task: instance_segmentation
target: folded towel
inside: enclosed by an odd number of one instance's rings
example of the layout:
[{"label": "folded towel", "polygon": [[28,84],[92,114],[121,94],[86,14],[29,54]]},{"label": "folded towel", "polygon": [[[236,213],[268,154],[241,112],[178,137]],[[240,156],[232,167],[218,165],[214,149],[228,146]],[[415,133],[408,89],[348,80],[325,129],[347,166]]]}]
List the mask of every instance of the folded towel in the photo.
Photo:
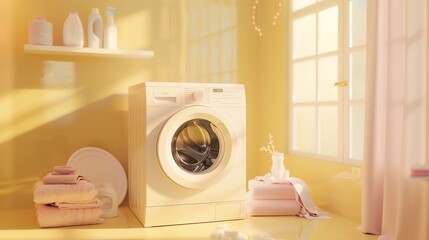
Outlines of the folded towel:
[{"label": "folded towel", "polygon": [[429,178],[429,166],[425,165],[415,165],[411,167],[411,176],[418,177],[423,177],[428,176]]},{"label": "folded towel", "polygon": [[81,180],[74,184],[44,184],[40,181],[36,183],[34,188],[33,195],[33,199],[35,203],[47,204],[57,202],[82,201],[86,201],[93,200],[97,196],[98,192],[95,187],[94,184],[85,180]]},{"label": "folded towel", "polygon": [[36,204],[37,216],[37,220],[40,227],[52,227],[73,226],[78,225],[97,224],[101,223],[105,220],[99,216],[104,212],[99,208],[73,209],[63,210],[53,206],[41,204]]},{"label": "folded towel", "polygon": [[295,200],[284,199],[280,200],[263,200],[253,199],[248,191],[247,200],[247,212],[249,216],[269,216],[274,215],[293,216],[297,215],[301,212],[301,207],[299,203]]},{"label": "folded towel", "polygon": [[53,174],[60,174],[64,175],[65,173],[65,175],[74,174],[76,173],[76,168],[75,168],[68,166],[55,166],[53,170]]},{"label": "folded towel", "polygon": [[57,207],[60,209],[77,209],[96,208],[101,208],[102,204],[102,201],[98,198],[93,199],[88,201],[78,201],[58,202],[52,203],[49,205]]},{"label": "folded towel", "polygon": [[327,213],[319,212],[319,209],[315,205],[311,197],[308,187],[305,182],[298,178],[291,177],[284,179],[273,178],[270,173],[269,173],[262,177],[256,177],[256,180],[261,181],[268,183],[291,183],[295,190],[297,194],[297,201],[302,207],[301,211],[300,216],[310,219],[328,219]]},{"label": "folded towel", "polygon": [[77,174],[65,174],[50,173],[45,176],[42,180],[44,184],[76,184],[77,182],[81,180],[85,180],[86,179],[82,176]]},{"label": "folded towel", "polygon": [[251,180],[249,182],[249,188],[251,195],[253,199],[265,200],[269,199],[273,200],[278,199],[287,199],[292,200],[296,199],[296,193],[295,189],[292,184],[287,182],[285,183],[268,183],[263,181]]}]

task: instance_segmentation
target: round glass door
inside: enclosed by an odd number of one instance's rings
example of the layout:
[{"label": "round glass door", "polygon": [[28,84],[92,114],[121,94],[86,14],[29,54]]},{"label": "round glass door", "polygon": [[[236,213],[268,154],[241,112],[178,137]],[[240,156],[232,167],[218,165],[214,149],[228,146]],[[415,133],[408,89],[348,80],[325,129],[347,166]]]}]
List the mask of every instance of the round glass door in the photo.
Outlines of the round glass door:
[{"label": "round glass door", "polygon": [[163,126],[158,136],[157,149],[158,160],[163,171],[174,182],[184,187],[195,189],[203,189],[208,187],[219,179],[228,171],[227,166],[232,154],[236,154],[233,145],[236,144],[236,138],[233,130],[227,119],[212,109],[202,106],[192,106],[179,111],[168,119]]},{"label": "round glass door", "polygon": [[216,166],[220,159],[219,158],[220,147],[219,142],[219,137],[216,132],[219,132],[216,126],[207,120],[203,119],[192,119],[182,124],[177,130],[173,136],[171,144],[171,149],[173,158],[177,165],[183,170],[193,174],[202,174],[211,170]]}]

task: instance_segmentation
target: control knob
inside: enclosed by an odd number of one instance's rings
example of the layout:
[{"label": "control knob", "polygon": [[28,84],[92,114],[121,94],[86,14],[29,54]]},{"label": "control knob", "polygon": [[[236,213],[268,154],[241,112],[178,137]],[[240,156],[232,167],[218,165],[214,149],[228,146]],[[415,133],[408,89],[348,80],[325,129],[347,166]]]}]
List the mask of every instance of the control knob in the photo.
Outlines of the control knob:
[{"label": "control knob", "polygon": [[203,98],[204,94],[203,90],[195,90],[192,94],[193,99],[196,101],[197,101]]}]

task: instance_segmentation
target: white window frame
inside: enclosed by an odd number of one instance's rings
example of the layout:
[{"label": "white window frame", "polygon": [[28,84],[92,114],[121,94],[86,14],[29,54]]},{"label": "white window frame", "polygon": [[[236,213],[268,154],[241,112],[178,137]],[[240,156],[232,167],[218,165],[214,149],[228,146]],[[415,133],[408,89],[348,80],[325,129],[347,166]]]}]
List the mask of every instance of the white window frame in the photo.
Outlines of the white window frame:
[{"label": "white window frame", "polygon": [[[290,50],[293,46],[293,26],[294,20],[323,10],[331,7],[338,6],[338,50],[334,52],[316,54],[312,56],[294,59],[292,49],[289,53],[289,82],[290,86],[289,101],[289,133],[290,153],[294,155],[304,156],[313,158],[326,160],[335,162],[356,165],[362,165],[362,159],[350,159],[349,156],[349,126],[349,110],[351,105],[360,105],[364,106],[364,100],[353,101],[349,100],[349,91],[348,87],[338,87],[338,97],[338,148],[337,157],[318,154],[317,146],[318,144],[318,132],[317,125],[318,113],[316,109],[316,119],[315,123],[316,135],[316,148],[314,152],[308,152],[298,151],[294,149],[294,139],[293,128],[294,120],[293,112],[294,106],[315,106],[317,110],[320,105],[329,104],[325,102],[318,102],[317,98],[315,102],[303,103],[293,103],[293,64],[297,62],[314,59],[317,63],[317,59],[338,53],[338,81],[341,82],[343,81],[349,83],[349,73],[350,68],[349,59],[350,53],[361,50],[365,50],[365,45],[354,47],[349,47],[349,31],[351,30],[349,24],[349,0],[318,0],[318,2],[292,13],[292,1],[290,1],[289,24],[289,38]],[[317,18],[316,16],[316,46],[317,44]],[[316,65],[316,73],[317,71],[317,64]]]}]

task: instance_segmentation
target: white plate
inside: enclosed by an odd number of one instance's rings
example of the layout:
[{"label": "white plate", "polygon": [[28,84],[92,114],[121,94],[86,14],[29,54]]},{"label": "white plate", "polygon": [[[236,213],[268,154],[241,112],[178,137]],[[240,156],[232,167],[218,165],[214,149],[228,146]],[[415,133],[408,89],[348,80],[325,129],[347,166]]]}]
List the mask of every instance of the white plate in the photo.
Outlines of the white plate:
[{"label": "white plate", "polygon": [[68,160],[67,165],[77,169],[77,173],[86,177],[94,184],[97,189],[99,189],[102,183],[112,183],[118,197],[118,205],[120,205],[126,196],[127,188],[127,178],[124,170],[122,166],[116,158],[108,152],[102,149],[95,147],[85,147],[78,150],[71,155]]}]

